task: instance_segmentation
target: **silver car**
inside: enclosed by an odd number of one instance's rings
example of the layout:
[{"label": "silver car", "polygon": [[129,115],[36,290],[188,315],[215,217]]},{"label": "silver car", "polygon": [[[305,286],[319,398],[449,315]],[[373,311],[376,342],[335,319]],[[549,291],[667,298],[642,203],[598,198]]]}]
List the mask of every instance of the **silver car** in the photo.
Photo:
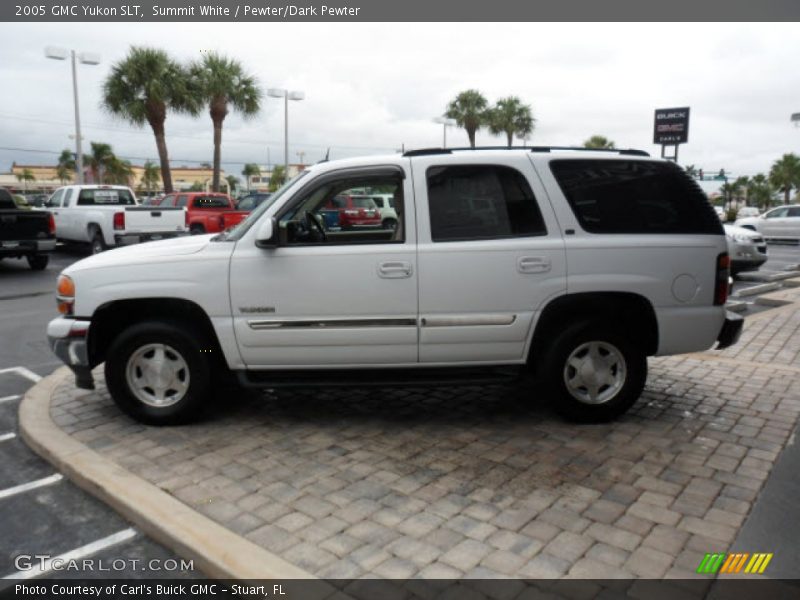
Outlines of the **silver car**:
[{"label": "silver car", "polygon": [[762,234],[766,239],[785,240],[800,240],[800,205],[785,205],[773,209],[757,217],[737,219],[734,225],[754,230]]},{"label": "silver car", "polygon": [[750,229],[724,224],[724,228],[728,246],[728,252],[731,259],[731,274],[734,275],[741,272],[758,270],[768,259],[766,241],[762,235]]}]

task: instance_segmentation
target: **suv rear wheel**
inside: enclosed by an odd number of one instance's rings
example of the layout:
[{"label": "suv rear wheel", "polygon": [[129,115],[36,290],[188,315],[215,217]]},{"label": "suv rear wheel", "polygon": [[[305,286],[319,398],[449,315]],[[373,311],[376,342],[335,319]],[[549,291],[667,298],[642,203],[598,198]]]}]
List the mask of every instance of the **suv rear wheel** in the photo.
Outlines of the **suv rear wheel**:
[{"label": "suv rear wheel", "polygon": [[557,336],[544,362],[542,373],[546,387],[551,396],[555,410],[570,420],[582,422],[602,422],[615,418],[629,409],[642,394],[647,374],[647,361],[645,352],[626,334],[604,325],[583,321],[570,326]]},{"label": "suv rear wheel", "polygon": [[108,389],[119,408],[138,421],[155,425],[181,424],[195,420],[200,414],[210,394],[210,367],[200,345],[189,332],[178,324],[159,321],[150,321],[129,327],[119,335],[108,350],[105,366],[105,376]]}]

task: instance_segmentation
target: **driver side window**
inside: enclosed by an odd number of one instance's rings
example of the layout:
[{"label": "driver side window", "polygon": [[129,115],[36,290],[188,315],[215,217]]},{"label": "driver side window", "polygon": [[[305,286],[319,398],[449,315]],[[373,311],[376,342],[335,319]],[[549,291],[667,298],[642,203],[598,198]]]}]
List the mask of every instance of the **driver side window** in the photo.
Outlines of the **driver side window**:
[{"label": "driver side window", "polygon": [[[403,181],[399,175],[353,175],[323,182],[303,195],[278,221],[278,232],[282,244],[288,245],[404,243],[405,239]],[[390,214],[383,212],[375,200],[377,194],[392,196],[395,200],[395,210]]]}]

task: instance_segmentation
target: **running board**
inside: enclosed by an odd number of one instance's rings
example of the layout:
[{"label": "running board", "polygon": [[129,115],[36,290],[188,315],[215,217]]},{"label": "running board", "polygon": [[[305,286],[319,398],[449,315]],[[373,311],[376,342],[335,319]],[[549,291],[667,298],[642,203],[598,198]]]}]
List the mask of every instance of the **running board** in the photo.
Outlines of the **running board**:
[{"label": "running board", "polygon": [[506,366],[505,367],[457,368],[444,368],[331,370],[303,370],[283,371],[261,370],[236,371],[238,380],[243,387],[254,388],[306,388],[329,387],[398,387],[483,385],[508,383],[520,380],[528,374],[524,367]]}]

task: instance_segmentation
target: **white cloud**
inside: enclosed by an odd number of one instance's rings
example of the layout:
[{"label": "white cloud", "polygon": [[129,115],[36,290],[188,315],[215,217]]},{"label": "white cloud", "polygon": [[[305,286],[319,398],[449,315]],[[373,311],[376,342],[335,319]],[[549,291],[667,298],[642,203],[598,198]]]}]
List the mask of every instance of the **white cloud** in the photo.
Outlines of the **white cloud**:
[{"label": "white cloud", "polygon": [[[431,122],[457,92],[472,87],[482,90],[490,100],[514,93],[533,105],[538,124],[532,143],[560,145],[579,144],[593,133],[605,135],[621,146],[643,148],[657,155],[660,149],[652,144],[652,120],[655,107],[691,105],[690,143],[680,148],[680,162],[747,175],[767,170],[774,159],[800,147],[800,131],[790,127],[789,115],[800,110],[796,93],[800,77],[792,62],[800,47],[794,24],[605,24],[601,23],[441,24],[412,23],[314,24],[288,23],[280,24],[2,24],[0,43],[0,73],[5,89],[0,115],[4,147],[58,151],[72,144],[72,99],[68,65],[43,58],[43,46],[53,44],[102,53],[102,66],[79,68],[84,138],[111,142],[119,155],[155,158],[155,146],[149,128],[136,131],[99,110],[101,84],[111,63],[124,57],[130,44],[158,46],[184,61],[198,57],[203,50],[215,49],[239,59],[265,86],[303,89],[305,101],[290,103],[291,161],[297,160],[296,151],[304,150],[306,160],[318,160],[330,145],[332,157],[389,151],[396,148],[440,145],[442,127]],[[267,147],[274,162],[283,158],[283,106],[280,100],[265,98],[262,113],[247,123],[234,114],[227,118],[223,133],[223,162],[267,162]],[[167,126],[170,155],[176,159],[208,161],[212,156],[210,120],[205,114],[196,119],[170,115]],[[16,162],[49,162],[56,155],[0,150],[0,170]],[[467,145],[465,132],[450,130],[448,138],[452,144]],[[503,143],[500,139],[480,131],[479,144]],[[228,163],[229,172],[239,173],[241,165]]]}]

